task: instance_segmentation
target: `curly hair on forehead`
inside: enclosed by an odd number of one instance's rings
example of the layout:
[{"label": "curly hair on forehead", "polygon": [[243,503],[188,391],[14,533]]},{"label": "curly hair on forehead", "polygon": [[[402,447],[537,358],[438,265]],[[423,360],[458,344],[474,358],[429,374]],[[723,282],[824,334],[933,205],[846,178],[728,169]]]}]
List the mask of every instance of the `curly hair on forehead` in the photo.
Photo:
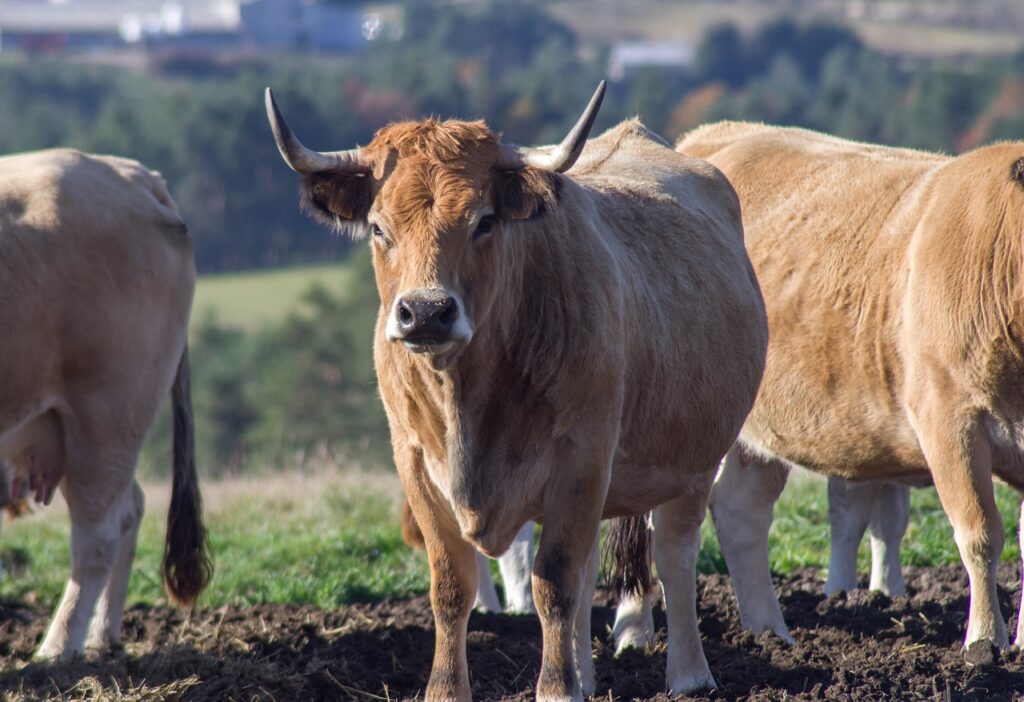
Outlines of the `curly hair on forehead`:
[{"label": "curly hair on forehead", "polygon": [[429,118],[420,122],[407,122],[388,125],[378,131],[366,149],[372,153],[394,151],[399,158],[418,154],[435,161],[450,162],[463,157],[468,149],[474,150],[489,147],[496,153],[498,138],[482,121],[440,120]]}]

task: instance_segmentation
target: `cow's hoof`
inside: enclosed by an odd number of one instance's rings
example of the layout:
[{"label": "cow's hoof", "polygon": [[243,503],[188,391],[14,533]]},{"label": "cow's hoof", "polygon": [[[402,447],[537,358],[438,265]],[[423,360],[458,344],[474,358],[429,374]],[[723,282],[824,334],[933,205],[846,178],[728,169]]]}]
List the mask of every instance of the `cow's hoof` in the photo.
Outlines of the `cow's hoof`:
[{"label": "cow's hoof", "polygon": [[999,659],[999,650],[991,641],[985,640],[980,640],[972,643],[965,648],[964,655],[965,662],[969,667],[991,665],[998,663]]},{"label": "cow's hoof", "polygon": [[791,646],[795,642],[787,627],[783,624],[774,626],[767,625],[759,628],[751,628],[750,630],[756,640],[763,645],[771,638],[776,637],[786,644]]},{"label": "cow's hoof", "polygon": [[54,647],[44,647],[39,648],[33,655],[33,661],[44,663],[64,663],[69,662],[81,656],[83,652],[70,649],[62,649]]},{"label": "cow's hoof", "polygon": [[643,651],[654,642],[654,625],[650,605],[639,598],[631,597],[620,602],[612,630],[613,637],[616,643],[616,656],[630,647]]},{"label": "cow's hoof", "polygon": [[698,673],[678,676],[668,682],[669,695],[687,695],[699,691],[717,688],[717,684],[710,671],[705,670]]}]

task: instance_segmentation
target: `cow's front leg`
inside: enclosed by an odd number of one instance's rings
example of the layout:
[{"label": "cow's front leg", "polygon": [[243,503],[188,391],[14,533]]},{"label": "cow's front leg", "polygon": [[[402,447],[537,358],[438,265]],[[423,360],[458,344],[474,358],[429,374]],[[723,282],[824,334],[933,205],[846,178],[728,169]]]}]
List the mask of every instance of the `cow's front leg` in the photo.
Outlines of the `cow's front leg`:
[{"label": "cow's front leg", "polygon": [[425,698],[430,701],[453,700],[471,700],[466,652],[466,639],[468,619],[474,601],[476,582],[475,550],[458,537],[452,538],[446,534],[436,539],[426,538],[431,572],[431,585],[430,596],[436,631],[434,660]]},{"label": "cow's front leg", "polygon": [[595,535],[591,552],[584,573],[579,604],[577,608],[575,639],[575,656],[582,694],[588,696],[595,692],[596,679],[592,645],[592,619],[593,599],[600,567],[599,538],[599,530]]},{"label": "cow's front leg", "polygon": [[453,515],[436,497],[422,472],[412,467],[403,472],[399,468],[413,514],[423,534],[431,572],[430,599],[435,622],[435,650],[432,668],[426,692],[426,701],[437,702],[455,700],[465,702],[472,699],[466,655],[466,637],[468,620],[474,601],[477,583],[476,551],[470,544],[463,540]]},{"label": "cow's front leg", "polygon": [[739,445],[735,443],[728,453],[712,490],[711,510],[717,535],[731,578],[738,605],[741,625],[757,633],[766,630],[771,631],[790,644],[793,640],[787,629],[771,578],[768,555],[768,535],[773,517],[773,508],[786,483],[788,468],[780,463],[753,456],[746,466],[741,458]]},{"label": "cow's front leg", "polygon": [[[970,650],[975,643],[986,642],[1000,649],[1008,647],[1007,629],[999,608],[996,586],[996,567],[1004,542],[1003,522],[996,506],[992,481],[992,460],[990,443],[983,428],[970,419],[959,417],[934,394],[929,403],[916,409],[918,432],[927,463],[931,468],[939,498],[953,527],[954,538],[967,571],[970,588],[970,604],[965,646]],[[969,650],[968,661],[973,661],[976,654]],[[981,656],[987,658],[988,654],[982,646]]]},{"label": "cow's front leg", "polygon": [[[1024,587],[1021,588],[1015,642],[1015,646],[1019,649],[1024,647]],[[1020,547],[1021,559],[1021,572],[1022,582],[1024,582],[1024,501],[1019,505],[1018,530],[1018,542]]]},{"label": "cow's front leg", "polygon": [[[587,501],[581,491],[560,501],[546,500],[544,525],[534,565],[533,582],[534,601],[541,620],[543,636],[542,666],[537,688],[537,699],[545,702],[582,701],[583,695],[575,664],[574,645],[576,616],[581,603],[581,595],[600,519],[603,496]],[[588,641],[586,654],[590,654]]]}]

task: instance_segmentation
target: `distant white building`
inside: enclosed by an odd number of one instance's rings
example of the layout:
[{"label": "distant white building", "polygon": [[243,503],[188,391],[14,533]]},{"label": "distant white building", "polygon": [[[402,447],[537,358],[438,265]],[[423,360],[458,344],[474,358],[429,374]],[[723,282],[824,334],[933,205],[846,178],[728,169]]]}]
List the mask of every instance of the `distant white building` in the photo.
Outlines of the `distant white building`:
[{"label": "distant white building", "polygon": [[118,46],[159,44],[223,46],[237,45],[286,50],[341,51],[354,49],[364,42],[362,13],[355,7],[312,0],[0,0],[0,34],[3,38],[2,49],[44,50],[51,51],[113,48]]},{"label": "distant white building", "polygon": [[263,47],[300,50],[344,51],[353,49],[364,43],[361,11],[348,6],[307,0],[254,0],[240,5],[240,31],[244,42]]},{"label": "distant white building", "polygon": [[693,63],[696,51],[692,45],[680,42],[621,41],[613,46],[609,57],[608,74],[609,78],[614,81],[620,80],[626,76],[630,70],[642,67],[683,68],[689,67]]}]

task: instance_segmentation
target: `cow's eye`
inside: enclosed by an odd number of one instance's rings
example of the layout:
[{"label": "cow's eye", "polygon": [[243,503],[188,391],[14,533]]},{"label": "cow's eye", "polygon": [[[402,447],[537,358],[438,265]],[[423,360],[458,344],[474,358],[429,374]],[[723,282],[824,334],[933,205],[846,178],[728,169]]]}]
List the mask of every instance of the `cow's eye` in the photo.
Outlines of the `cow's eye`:
[{"label": "cow's eye", "polygon": [[391,242],[383,232],[381,228],[376,224],[371,224],[371,232],[374,239],[380,244],[386,246],[390,246]]},{"label": "cow's eye", "polygon": [[486,215],[480,219],[475,230],[473,236],[475,240],[488,234],[492,231],[495,221],[495,217],[492,215]]}]

